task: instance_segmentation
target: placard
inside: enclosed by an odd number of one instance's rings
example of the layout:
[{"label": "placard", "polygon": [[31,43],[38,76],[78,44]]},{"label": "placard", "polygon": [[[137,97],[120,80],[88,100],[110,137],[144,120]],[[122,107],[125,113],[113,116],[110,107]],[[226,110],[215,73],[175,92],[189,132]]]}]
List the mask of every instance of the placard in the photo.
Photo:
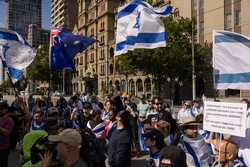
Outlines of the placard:
[{"label": "placard", "polygon": [[204,104],[204,108],[203,129],[205,130],[226,134],[243,137],[245,137],[246,133],[246,124],[247,104],[241,103],[235,103],[217,102],[205,101]]}]

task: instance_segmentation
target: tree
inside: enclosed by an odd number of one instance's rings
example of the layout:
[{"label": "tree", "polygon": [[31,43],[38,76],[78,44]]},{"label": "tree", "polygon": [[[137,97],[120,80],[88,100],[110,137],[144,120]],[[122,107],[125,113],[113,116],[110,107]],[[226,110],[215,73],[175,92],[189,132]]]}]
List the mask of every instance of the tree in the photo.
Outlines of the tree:
[{"label": "tree", "polygon": [[34,60],[31,65],[27,68],[27,79],[37,81],[49,81],[49,75],[48,75],[50,71],[49,70],[49,48],[47,47],[42,46],[39,50],[38,48],[37,54]]}]

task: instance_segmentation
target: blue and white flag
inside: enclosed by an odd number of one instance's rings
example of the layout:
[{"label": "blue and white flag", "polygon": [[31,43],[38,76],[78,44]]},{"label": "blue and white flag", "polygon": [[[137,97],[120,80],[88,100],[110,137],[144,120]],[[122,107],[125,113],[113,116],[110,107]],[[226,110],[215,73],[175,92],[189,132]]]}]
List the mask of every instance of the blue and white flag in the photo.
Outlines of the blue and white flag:
[{"label": "blue and white flag", "polygon": [[59,70],[66,69],[74,70],[74,56],[78,53],[84,51],[85,49],[96,41],[96,39],[91,38],[78,35],[75,35],[69,32],[66,32],[62,30],[58,29],[53,29],[52,28],[51,33],[50,62],[50,68],[55,70]]},{"label": "blue and white flag", "polygon": [[137,48],[146,48],[151,49],[159,47],[166,47],[166,34],[165,29],[163,23],[160,18],[170,15],[172,11],[172,7],[168,5],[161,8],[154,8],[147,3],[141,0],[134,0],[126,5],[118,9],[117,20],[117,25],[116,44],[115,55],[120,55],[128,52],[128,50],[133,50]]},{"label": "blue and white flag", "polygon": [[31,47],[17,32],[12,31],[0,28],[0,55],[3,65],[5,69],[8,73],[13,83],[14,83],[21,79],[23,75],[25,68],[26,68],[31,64],[34,59],[36,55],[36,50]]},{"label": "blue and white flag", "polygon": [[238,89],[245,90],[250,89],[250,38],[241,34],[236,33],[227,31],[213,31],[213,57],[214,79],[214,84],[216,89]]}]

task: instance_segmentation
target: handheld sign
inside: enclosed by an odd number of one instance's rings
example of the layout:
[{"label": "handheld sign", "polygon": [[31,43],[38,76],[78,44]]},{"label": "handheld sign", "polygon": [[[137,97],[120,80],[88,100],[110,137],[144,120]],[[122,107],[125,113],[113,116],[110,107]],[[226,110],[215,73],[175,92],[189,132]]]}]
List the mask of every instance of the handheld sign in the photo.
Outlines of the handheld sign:
[{"label": "handheld sign", "polygon": [[246,133],[246,124],[247,124],[246,120],[247,108],[247,104],[239,103],[235,103],[217,102],[205,101],[204,106],[204,108],[203,129],[206,130],[214,132],[232,135],[236,136],[245,137]]}]

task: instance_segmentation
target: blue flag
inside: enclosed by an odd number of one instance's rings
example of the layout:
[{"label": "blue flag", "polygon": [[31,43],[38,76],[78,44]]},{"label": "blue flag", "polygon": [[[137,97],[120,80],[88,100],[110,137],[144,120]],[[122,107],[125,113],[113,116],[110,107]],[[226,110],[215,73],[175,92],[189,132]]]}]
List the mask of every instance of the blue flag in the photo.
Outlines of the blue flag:
[{"label": "blue flag", "polygon": [[8,73],[13,83],[14,83],[21,79],[24,73],[24,70],[31,64],[34,59],[36,55],[36,50],[31,47],[17,32],[4,29],[0,28],[0,57],[2,62],[5,69]]},{"label": "blue flag", "polygon": [[51,41],[50,62],[50,68],[54,70],[58,70],[67,69],[74,70],[74,56],[78,53],[84,51],[85,49],[96,41],[95,39],[78,35],[75,35],[69,32],[66,32],[62,30],[56,29],[52,29],[51,32]]}]

